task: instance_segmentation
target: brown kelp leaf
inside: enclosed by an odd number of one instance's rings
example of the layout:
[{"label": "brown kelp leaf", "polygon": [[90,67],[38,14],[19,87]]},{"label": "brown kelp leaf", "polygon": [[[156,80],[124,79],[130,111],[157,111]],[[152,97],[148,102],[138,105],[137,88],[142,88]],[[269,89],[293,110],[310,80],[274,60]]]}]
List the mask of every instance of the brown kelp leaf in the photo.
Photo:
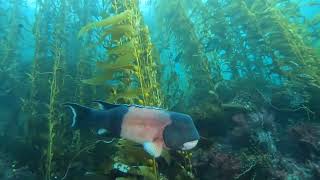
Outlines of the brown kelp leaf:
[{"label": "brown kelp leaf", "polygon": [[92,78],[88,79],[82,80],[82,84],[83,83],[91,85],[104,85],[107,80],[112,80],[113,78],[113,74],[117,72],[118,71],[114,71],[110,70],[111,71],[107,71],[99,74]]},{"label": "brown kelp leaf", "polygon": [[127,42],[116,47],[110,48],[108,48],[108,53],[111,54],[118,54],[116,55],[120,54],[127,53],[133,54],[134,50],[134,45],[132,41],[128,41],[130,42]]},{"label": "brown kelp leaf", "polygon": [[127,99],[132,99],[139,98],[140,95],[142,95],[142,93],[141,89],[128,89],[127,91],[116,94],[116,98],[118,99],[122,98]]},{"label": "brown kelp leaf", "polygon": [[123,63],[119,62],[110,64],[110,63],[103,62],[99,62],[98,64],[97,62],[97,67],[102,70],[110,71],[114,71],[118,70],[119,71],[127,69],[129,69],[133,70],[134,68],[135,67],[131,64],[127,63]]},{"label": "brown kelp leaf", "polygon": [[132,26],[133,25],[124,24],[120,24],[122,25],[115,25],[103,32],[100,37],[100,41],[98,42],[102,42],[107,36],[111,35],[112,39],[112,40],[119,41],[121,37],[125,36],[130,37],[132,37],[133,36],[135,31],[134,30]]},{"label": "brown kelp leaf", "polygon": [[118,61],[114,64],[125,65],[133,65],[133,63],[135,59],[134,60],[134,55],[129,53],[125,54],[122,54],[118,57],[116,61]]},{"label": "brown kelp leaf", "polygon": [[129,10],[127,10],[117,15],[110,17],[107,18],[97,22],[90,23],[81,28],[81,29],[78,34],[78,37],[80,37],[84,35],[87,32],[91,30],[96,28],[109,26],[111,25],[118,24],[129,17],[130,17],[131,11]]},{"label": "brown kelp leaf", "polygon": [[93,85],[100,85],[104,84],[105,80],[103,76],[99,76],[97,77],[96,77],[88,79],[82,80],[81,82],[86,84]]}]

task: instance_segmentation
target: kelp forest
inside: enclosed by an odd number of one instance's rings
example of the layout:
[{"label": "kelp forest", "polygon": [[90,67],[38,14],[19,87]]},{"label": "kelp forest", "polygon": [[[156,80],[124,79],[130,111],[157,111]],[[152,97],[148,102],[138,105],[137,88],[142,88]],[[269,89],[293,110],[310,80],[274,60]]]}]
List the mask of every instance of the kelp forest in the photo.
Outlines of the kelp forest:
[{"label": "kelp forest", "polygon": [[[129,180],[187,180],[191,179],[208,180],[255,180],[313,180],[320,179],[320,1],[258,0],[50,0],[0,0],[0,169],[0,180],[103,180],[108,179]],[[197,146],[189,151],[165,149],[159,158],[154,158],[144,151],[142,146],[129,140],[98,134],[92,129],[72,129],[70,111],[62,105],[67,101],[98,108],[95,99],[115,104],[132,104],[161,108],[165,110],[186,113],[192,117],[201,137]]]}]

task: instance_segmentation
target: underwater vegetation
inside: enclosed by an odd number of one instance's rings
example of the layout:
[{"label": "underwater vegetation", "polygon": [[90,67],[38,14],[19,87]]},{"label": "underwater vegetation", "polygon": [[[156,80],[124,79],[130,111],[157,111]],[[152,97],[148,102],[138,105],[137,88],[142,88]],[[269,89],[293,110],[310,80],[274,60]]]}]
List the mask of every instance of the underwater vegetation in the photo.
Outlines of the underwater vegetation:
[{"label": "underwater vegetation", "polygon": [[[320,3],[316,1],[253,0],[147,0],[11,0],[0,2],[0,166],[0,179],[60,180],[103,179],[221,179],[320,179]],[[107,135],[99,135],[93,130],[71,130],[70,118],[62,104],[66,102],[73,102],[94,107],[93,100],[100,100],[117,104],[133,104],[158,107],[191,115],[201,136],[198,146],[190,151],[164,151],[160,158],[154,158],[148,154],[136,143],[122,139],[115,139]]]}]

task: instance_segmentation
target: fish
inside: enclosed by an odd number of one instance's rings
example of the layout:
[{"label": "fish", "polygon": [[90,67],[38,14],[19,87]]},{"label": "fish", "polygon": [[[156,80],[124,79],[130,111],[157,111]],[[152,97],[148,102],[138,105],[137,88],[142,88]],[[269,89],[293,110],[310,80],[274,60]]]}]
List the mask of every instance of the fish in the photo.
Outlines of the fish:
[{"label": "fish", "polygon": [[87,128],[96,128],[98,131],[98,135],[107,132],[113,137],[126,139],[142,145],[145,151],[152,156],[156,158],[161,156],[163,149],[174,150],[190,150],[197,146],[200,136],[191,116],[187,114],[165,110],[160,108],[136,105],[118,104],[113,104],[98,100],[92,102],[98,103],[100,109],[92,108],[74,103],[65,103],[64,105],[70,109],[72,113],[72,122],[71,127],[76,129]]}]

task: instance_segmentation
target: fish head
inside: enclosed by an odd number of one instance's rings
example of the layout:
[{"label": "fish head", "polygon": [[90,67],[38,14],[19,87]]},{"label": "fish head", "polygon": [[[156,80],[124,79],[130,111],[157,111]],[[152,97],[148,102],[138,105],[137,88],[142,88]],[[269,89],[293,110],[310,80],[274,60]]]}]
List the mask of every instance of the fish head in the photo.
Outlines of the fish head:
[{"label": "fish head", "polygon": [[167,148],[175,150],[189,150],[193,148],[197,145],[198,141],[200,138],[199,134],[196,128],[192,119],[189,115],[183,114],[182,113],[170,112],[170,117],[171,123],[169,124],[164,128],[163,135],[164,142]]}]

